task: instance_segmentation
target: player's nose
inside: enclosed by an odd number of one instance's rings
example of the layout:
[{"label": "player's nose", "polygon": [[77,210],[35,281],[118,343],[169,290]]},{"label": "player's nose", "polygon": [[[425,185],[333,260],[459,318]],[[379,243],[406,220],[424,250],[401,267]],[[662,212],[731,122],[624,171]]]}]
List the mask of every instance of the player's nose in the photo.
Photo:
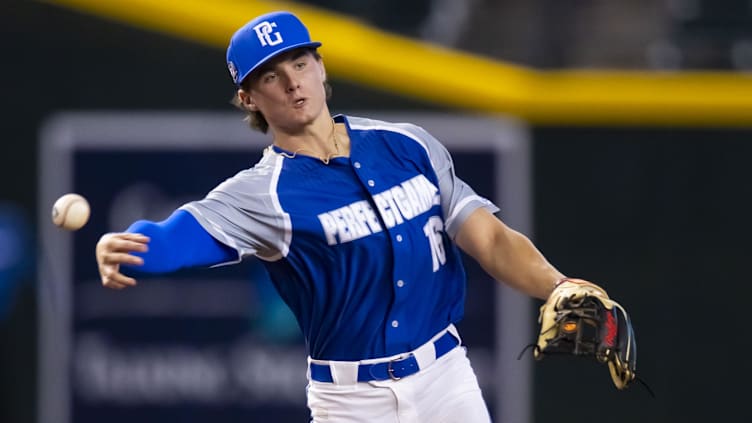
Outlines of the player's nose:
[{"label": "player's nose", "polygon": [[295,75],[291,73],[287,73],[284,75],[284,79],[286,86],[286,91],[289,92],[293,92],[299,88],[300,88],[300,79]]}]

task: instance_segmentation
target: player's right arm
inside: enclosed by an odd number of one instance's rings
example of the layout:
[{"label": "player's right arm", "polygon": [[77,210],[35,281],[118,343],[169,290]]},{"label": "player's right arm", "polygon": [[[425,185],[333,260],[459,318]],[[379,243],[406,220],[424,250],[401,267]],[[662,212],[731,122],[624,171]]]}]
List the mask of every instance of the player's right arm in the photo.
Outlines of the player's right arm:
[{"label": "player's right arm", "polygon": [[238,255],[236,250],[217,241],[201,226],[191,214],[183,210],[177,210],[167,219],[161,222],[154,222],[142,220],[136,222],[123,233],[109,233],[102,236],[96,246],[96,255],[99,271],[103,285],[108,288],[119,289],[136,285],[136,279],[123,273],[124,268],[146,273],[167,273],[186,267],[207,266],[237,261]]}]

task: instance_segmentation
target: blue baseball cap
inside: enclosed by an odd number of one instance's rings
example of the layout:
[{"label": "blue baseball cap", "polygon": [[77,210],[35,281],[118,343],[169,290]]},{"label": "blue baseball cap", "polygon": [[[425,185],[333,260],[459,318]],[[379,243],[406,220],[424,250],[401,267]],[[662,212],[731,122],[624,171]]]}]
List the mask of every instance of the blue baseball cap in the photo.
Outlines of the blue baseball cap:
[{"label": "blue baseball cap", "polygon": [[308,30],[298,17],[288,11],[278,11],[256,17],[235,32],[230,41],[227,51],[227,62],[228,68],[235,84],[239,85],[250,73],[269,60],[282,53],[293,49],[306,47],[317,48],[322,43],[311,41]]}]

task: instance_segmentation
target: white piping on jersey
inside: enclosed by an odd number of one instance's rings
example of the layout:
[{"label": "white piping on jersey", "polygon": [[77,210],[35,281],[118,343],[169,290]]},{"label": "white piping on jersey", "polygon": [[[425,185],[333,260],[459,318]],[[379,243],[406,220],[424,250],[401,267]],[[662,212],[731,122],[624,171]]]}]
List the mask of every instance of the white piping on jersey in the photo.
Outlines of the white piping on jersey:
[{"label": "white piping on jersey", "polygon": [[351,122],[356,118],[351,118],[350,123],[350,128],[357,130],[383,130],[398,133],[412,139],[422,146],[430,160],[435,171],[436,167],[431,157],[430,151],[424,141],[416,135],[403,127],[409,124],[391,124],[380,121],[376,121],[360,118],[361,119],[371,123],[364,123],[360,124]]},{"label": "white piping on jersey", "polygon": [[275,161],[272,175],[269,186],[269,193],[274,209],[282,216],[283,222],[282,228],[283,232],[282,240],[277,246],[279,252],[269,257],[256,256],[267,261],[276,261],[288,255],[292,237],[292,225],[289,213],[285,212],[281,205],[277,192],[277,188],[283,162],[286,159],[281,155],[274,155]]},{"label": "white piping on jersey", "polygon": [[[204,218],[203,220],[207,222],[215,229],[216,233],[222,237],[220,241],[234,249],[238,254],[238,259],[216,264],[210,267],[218,267],[240,263],[245,253],[237,244],[233,238],[228,236],[221,227],[213,222],[209,219]],[[179,208],[203,217],[203,215],[199,209],[190,204],[186,204]]]}]

